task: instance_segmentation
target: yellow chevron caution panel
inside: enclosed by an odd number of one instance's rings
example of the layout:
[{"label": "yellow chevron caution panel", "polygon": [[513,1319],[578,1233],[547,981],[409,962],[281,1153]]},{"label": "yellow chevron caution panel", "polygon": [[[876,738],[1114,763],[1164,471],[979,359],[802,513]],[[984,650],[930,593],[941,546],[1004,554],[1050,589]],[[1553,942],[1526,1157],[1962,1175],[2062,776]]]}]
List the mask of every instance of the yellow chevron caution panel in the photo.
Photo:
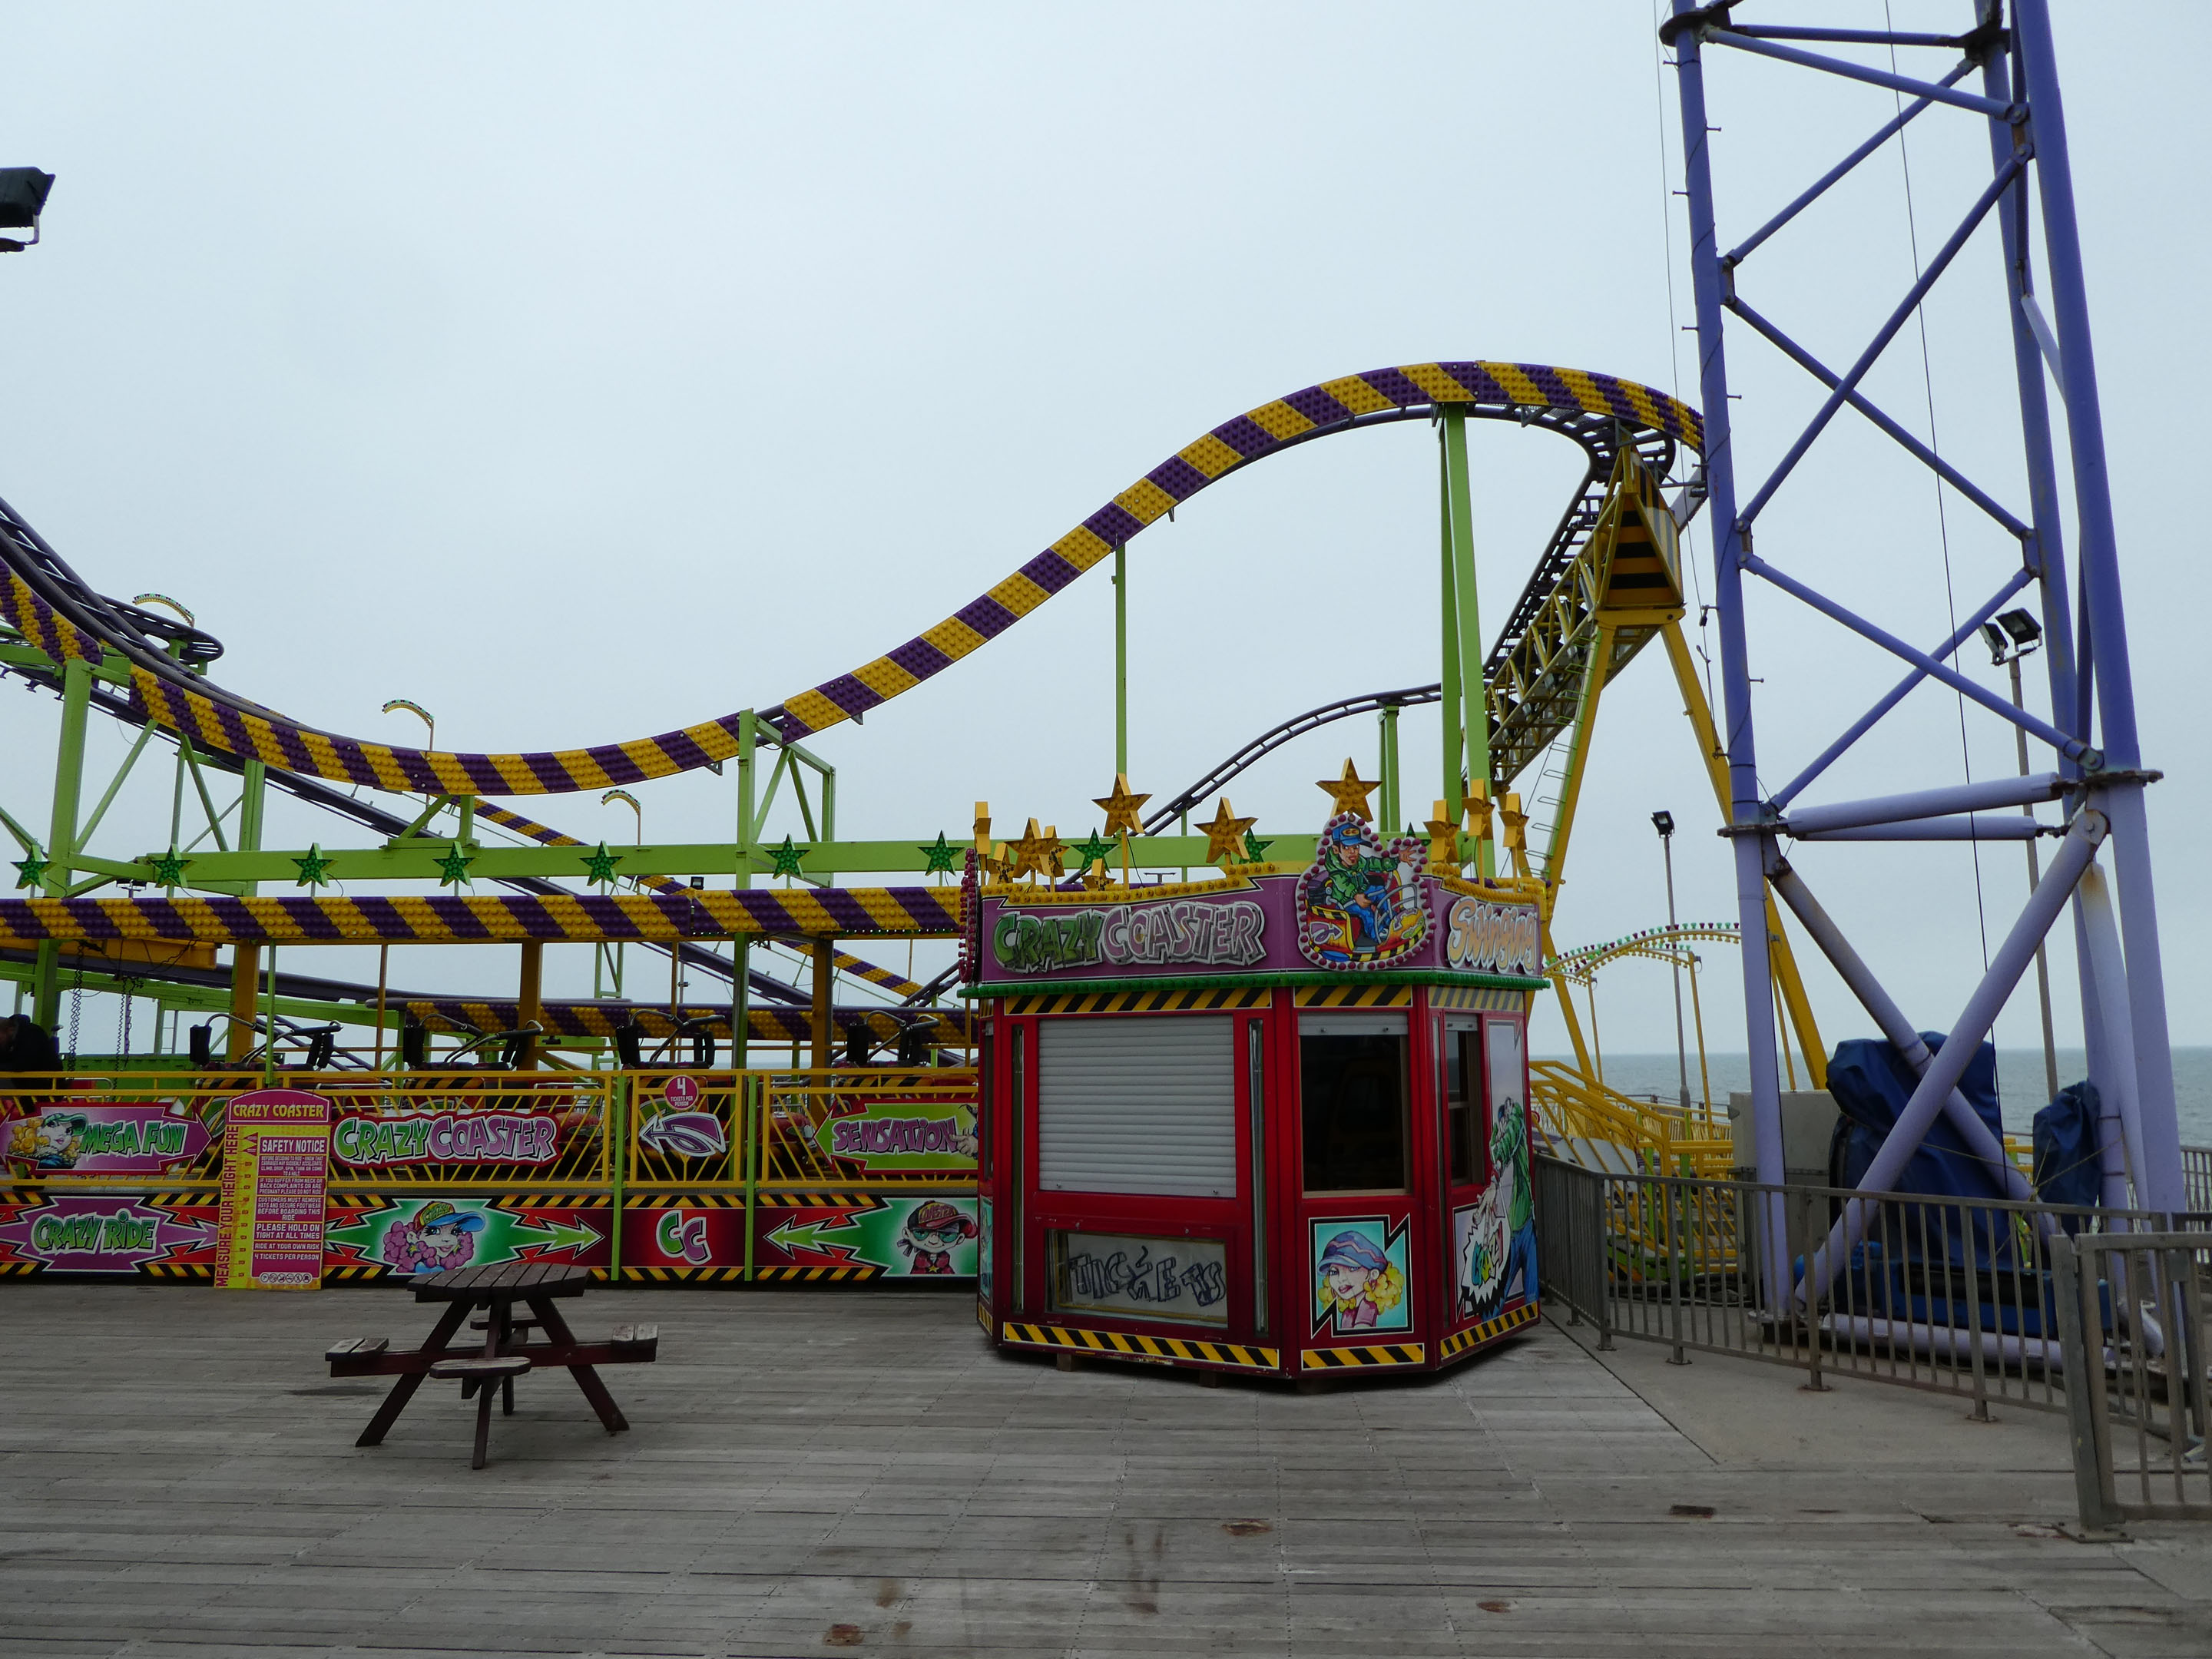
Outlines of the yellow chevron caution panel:
[{"label": "yellow chevron caution panel", "polygon": [[1280,1368],[1280,1352],[1276,1349],[1184,1339],[1157,1338],[1140,1334],[1007,1322],[1001,1328],[1001,1340],[1013,1345],[1090,1352],[1158,1363],[1191,1362],[1255,1371],[1274,1371]]},{"label": "yellow chevron caution panel", "polygon": [[742,1282],[745,1270],[741,1267],[671,1268],[667,1267],[625,1266],[621,1271],[621,1279],[629,1282],[678,1283],[723,1282]]},{"label": "yellow chevron caution panel", "polygon": [[988,1336],[992,1328],[993,1323],[993,1316],[988,1304],[979,1297],[975,1306],[975,1311],[978,1322]]},{"label": "yellow chevron caution panel", "polygon": [[880,1277],[883,1270],[874,1265],[860,1265],[830,1267],[792,1267],[764,1266],[755,1268],[755,1279],[763,1281],[806,1282],[841,1282]]},{"label": "yellow chevron caution panel", "polygon": [[1498,1316],[1447,1337],[1438,1346],[1439,1362],[1449,1361],[1461,1354],[1520,1328],[1534,1322],[1540,1316],[1540,1306],[1532,1301]]},{"label": "yellow chevron caution panel", "polygon": [[1303,1351],[1301,1359],[1303,1370],[1313,1371],[1349,1368],[1388,1368],[1420,1365],[1425,1363],[1427,1350],[1423,1343],[1411,1343],[1350,1347],[1310,1348]]}]

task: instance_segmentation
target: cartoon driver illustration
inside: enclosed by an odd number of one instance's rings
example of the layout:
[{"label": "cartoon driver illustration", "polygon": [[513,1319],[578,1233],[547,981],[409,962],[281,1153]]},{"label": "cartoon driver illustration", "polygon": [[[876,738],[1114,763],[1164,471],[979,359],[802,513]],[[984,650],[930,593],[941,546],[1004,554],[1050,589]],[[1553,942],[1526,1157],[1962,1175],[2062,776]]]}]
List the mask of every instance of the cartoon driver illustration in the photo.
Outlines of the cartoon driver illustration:
[{"label": "cartoon driver illustration", "polygon": [[440,1272],[467,1265],[473,1253],[473,1234],[485,1226],[481,1214],[457,1211],[452,1204],[440,1199],[422,1206],[412,1217],[394,1222],[385,1234],[383,1254],[386,1263],[399,1273]]},{"label": "cartoon driver illustration", "polygon": [[950,1276],[955,1273],[951,1252],[964,1240],[976,1237],[979,1230],[975,1220],[950,1203],[933,1200],[919,1206],[908,1214],[897,1249],[911,1258],[910,1273],[919,1276]]},{"label": "cartoon driver illustration", "polygon": [[1417,927],[1420,909],[1407,893],[1407,870],[1395,853],[1383,849],[1367,825],[1346,814],[1331,822],[1324,830],[1316,861],[1305,875],[1304,897],[1308,916],[1306,942],[1310,954],[1331,965],[1344,966],[1389,956],[1419,940],[1404,937],[1409,928]]},{"label": "cartoon driver illustration", "polygon": [[1404,1275],[1371,1239],[1359,1232],[1346,1231],[1337,1235],[1326,1247],[1317,1264],[1317,1297],[1324,1316],[1333,1316],[1334,1328],[1339,1334],[1373,1328],[1401,1303],[1407,1288]]}]

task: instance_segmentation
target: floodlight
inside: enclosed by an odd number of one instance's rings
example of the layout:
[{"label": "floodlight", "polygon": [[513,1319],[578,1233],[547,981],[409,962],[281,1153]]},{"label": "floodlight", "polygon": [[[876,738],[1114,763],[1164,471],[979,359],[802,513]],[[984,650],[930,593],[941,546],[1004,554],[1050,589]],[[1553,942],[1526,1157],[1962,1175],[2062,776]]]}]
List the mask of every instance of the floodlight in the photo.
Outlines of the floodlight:
[{"label": "floodlight", "polygon": [[1650,817],[1655,828],[1662,837],[1670,837],[1674,830],[1674,823],[1670,812],[1663,810],[1653,812]]},{"label": "floodlight", "polygon": [[0,252],[20,252],[39,241],[40,218],[55,177],[35,167],[0,168],[0,229],[29,229],[32,234],[27,241],[0,237]]}]

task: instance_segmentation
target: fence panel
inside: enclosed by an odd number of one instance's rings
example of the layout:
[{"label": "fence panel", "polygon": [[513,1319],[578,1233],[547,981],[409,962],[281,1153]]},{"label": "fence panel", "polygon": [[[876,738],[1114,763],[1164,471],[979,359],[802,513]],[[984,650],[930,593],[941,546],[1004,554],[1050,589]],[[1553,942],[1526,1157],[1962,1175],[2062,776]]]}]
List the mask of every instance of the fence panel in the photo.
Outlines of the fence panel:
[{"label": "fence panel", "polygon": [[971,1190],[977,1175],[976,1072],[964,1068],[853,1069],[758,1073],[760,1179],[763,1183]]},{"label": "fence panel", "polygon": [[[2152,1224],[2148,1215],[2022,1203],[1784,1187],[1678,1176],[1613,1174],[1538,1158],[1537,1198],[1563,1206],[1539,1243],[1565,1259],[1543,1269],[1578,1318],[1591,1320],[1604,1334],[1668,1344],[1678,1360],[1696,1351],[1729,1353],[1806,1369],[1816,1379],[1832,1373],[1965,1396],[1982,1416],[1996,1402],[2057,1412],[2066,1408],[2050,1243],[2053,1237],[2103,1238],[2110,1229]],[[1843,1246],[1825,1283],[1808,1267],[1824,1265],[1830,1231],[1847,1218]],[[1765,1239],[1778,1234],[1785,1259],[1768,1266]]]},{"label": "fence panel", "polygon": [[2085,1376],[2088,1386],[2070,1402],[2077,1481],[2084,1524],[2101,1528],[2128,1519],[2212,1519],[2212,1474],[2207,1470],[2207,1390],[2212,1351],[2207,1345],[2207,1298],[2212,1290],[2212,1233],[2135,1231],[2059,1241],[2053,1253],[2069,1316],[2063,1323],[2067,1374]]}]

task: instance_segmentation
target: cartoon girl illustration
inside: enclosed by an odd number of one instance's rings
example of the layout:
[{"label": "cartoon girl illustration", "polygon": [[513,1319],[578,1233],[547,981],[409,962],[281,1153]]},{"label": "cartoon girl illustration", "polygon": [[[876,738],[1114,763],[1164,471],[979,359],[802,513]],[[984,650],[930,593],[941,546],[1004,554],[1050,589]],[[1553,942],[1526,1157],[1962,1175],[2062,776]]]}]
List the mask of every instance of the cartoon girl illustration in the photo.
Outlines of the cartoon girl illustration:
[{"label": "cartoon girl illustration", "polygon": [[911,1258],[910,1273],[919,1276],[951,1276],[955,1273],[951,1254],[963,1240],[978,1236],[977,1221],[952,1205],[938,1200],[917,1206],[908,1216],[897,1249]]},{"label": "cartoon girl illustration", "polygon": [[452,1204],[441,1200],[427,1203],[410,1218],[394,1222],[384,1236],[383,1254],[386,1263],[399,1273],[441,1272],[466,1265],[473,1253],[472,1234],[485,1226],[483,1215],[457,1211]]},{"label": "cartoon girl illustration", "polygon": [[1324,1318],[1332,1318],[1337,1334],[1373,1328],[1382,1320],[1393,1329],[1402,1322],[1392,1316],[1402,1301],[1407,1288],[1404,1274],[1371,1240],[1359,1232],[1346,1231],[1337,1235],[1326,1247],[1317,1264],[1316,1297]]}]

